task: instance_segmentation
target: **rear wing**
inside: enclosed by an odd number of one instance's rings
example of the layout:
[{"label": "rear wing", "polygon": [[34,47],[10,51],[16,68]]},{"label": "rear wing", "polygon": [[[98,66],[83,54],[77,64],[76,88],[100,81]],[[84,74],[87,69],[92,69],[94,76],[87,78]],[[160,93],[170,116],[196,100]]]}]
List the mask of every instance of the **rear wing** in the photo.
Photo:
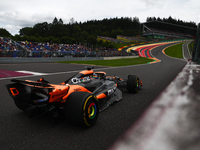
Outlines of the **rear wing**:
[{"label": "rear wing", "polygon": [[[48,95],[47,91],[44,89],[50,90],[54,88],[54,87],[49,84],[47,83],[49,82],[41,81],[32,81],[28,80],[22,81],[24,80],[19,80],[13,79],[12,82],[16,82],[14,83],[5,85],[10,95],[14,100],[21,101],[25,101],[25,102],[33,100],[41,99],[45,97],[45,99]],[[43,95],[45,95],[44,96],[40,96]],[[43,82],[45,83],[40,83]]]},{"label": "rear wing", "polygon": [[51,85],[46,81],[44,80],[46,82],[41,82],[42,80],[37,82],[36,81],[24,80],[26,81],[13,79],[11,81],[16,83],[20,83],[24,85],[38,88],[47,88],[50,89],[48,88],[53,88],[55,87],[51,87],[53,86]]}]

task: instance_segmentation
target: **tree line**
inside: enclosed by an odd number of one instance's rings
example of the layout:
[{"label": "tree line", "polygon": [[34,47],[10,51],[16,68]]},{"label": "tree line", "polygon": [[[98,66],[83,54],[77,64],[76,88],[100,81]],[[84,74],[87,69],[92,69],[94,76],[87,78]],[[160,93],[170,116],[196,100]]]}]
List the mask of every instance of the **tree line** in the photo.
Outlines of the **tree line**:
[{"label": "tree line", "polygon": [[[102,40],[100,43],[97,40],[97,36],[104,36],[114,38],[118,35],[131,36],[135,36],[141,34],[141,25],[138,17],[130,17],[112,18],[108,19],[106,18],[102,20],[92,20],[83,22],[79,22],[79,23],[72,18],[70,19],[69,23],[65,24],[62,19],[58,19],[55,17],[51,23],[44,22],[35,24],[33,27],[25,27],[19,30],[19,35],[12,36],[8,31],[4,29],[0,29],[0,36],[7,37],[12,37],[13,40],[17,41],[21,41],[44,42],[61,43],[65,44],[84,43],[89,43],[95,46],[95,45],[102,44]],[[193,22],[185,22],[181,20],[174,19],[170,16],[169,18],[162,18],[164,19],[153,17],[147,17],[147,21],[161,21],[191,27],[196,27],[196,24]]]},{"label": "tree line", "polygon": [[[33,27],[25,27],[21,29],[20,28],[19,34],[12,37],[13,40],[17,41],[21,41],[44,42],[60,43],[64,44],[85,43],[90,43],[90,45],[102,45],[102,42],[103,43],[105,47],[105,43],[101,41],[99,43],[97,40],[97,36],[104,36],[114,38],[118,35],[132,36],[137,35],[140,33],[140,23],[138,18],[136,17],[131,18],[131,17],[112,18],[108,19],[107,18],[102,20],[92,20],[84,22],[79,22],[79,23],[72,18],[70,20],[68,24],[64,24],[62,18],[58,19],[55,17],[51,23],[44,22],[35,24]],[[1,35],[1,29],[0,31],[0,35],[5,36],[11,36],[10,33],[6,34],[3,33],[3,31]],[[109,42],[106,44],[110,45],[112,47]]]}]

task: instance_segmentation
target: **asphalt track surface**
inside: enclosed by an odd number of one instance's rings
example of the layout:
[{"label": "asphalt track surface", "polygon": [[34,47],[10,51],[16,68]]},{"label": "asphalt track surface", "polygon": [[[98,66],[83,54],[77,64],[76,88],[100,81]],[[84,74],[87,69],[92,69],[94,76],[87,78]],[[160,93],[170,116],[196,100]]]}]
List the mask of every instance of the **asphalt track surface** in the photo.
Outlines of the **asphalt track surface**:
[{"label": "asphalt track surface", "polygon": [[[133,94],[129,93],[125,90],[123,90],[123,100],[115,104],[101,113],[95,126],[87,129],[75,126],[66,121],[63,121],[55,125],[50,115],[47,113],[35,118],[29,119],[25,113],[21,111],[15,106],[13,101],[6,90],[5,85],[10,83],[10,78],[4,79],[0,79],[0,89],[1,93],[0,106],[0,150],[17,150],[47,150],[63,149],[68,150],[102,150],[109,149],[117,139],[122,138],[125,131],[140,118],[142,114],[154,100],[167,86],[173,80],[186,64],[186,61],[165,56],[161,51],[168,45],[164,45],[156,48],[151,51],[152,55],[162,61],[158,63],[133,66],[112,68],[113,67],[102,67],[96,66],[94,70],[100,70],[104,71],[109,75],[116,75],[126,79],[128,74],[137,74],[143,82],[144,86],[137,94]],[[43,76],[31,76],[18,78],[22,80],[28,79],[32,80],[36,80],[43,77],[51,83],[60,83],[67,79],[77,72],[84,69],[84,65],[50,63],[32,63],[28,64],[0,64],[0,70],[8,70],[13,71],[26,70],[48,74]]]},{"label": "asphalt track surface", "polygon": [[188,44],[191,42],[187,42],[182,45],[183,57],[185,60],[191,59],[192,57],[188,49]]}]

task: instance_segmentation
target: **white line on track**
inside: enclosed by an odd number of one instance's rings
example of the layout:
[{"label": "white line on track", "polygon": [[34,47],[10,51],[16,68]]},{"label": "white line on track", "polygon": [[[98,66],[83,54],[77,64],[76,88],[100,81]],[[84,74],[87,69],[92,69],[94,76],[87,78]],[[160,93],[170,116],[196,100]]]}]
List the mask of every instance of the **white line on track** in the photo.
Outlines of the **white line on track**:
[{"label": "white line on track", "polygon": [[42,73],[29,71],[21,70],[23,71],[15,71],[17,72],[30,74],[35,75],[46,75],[46,73]]}]

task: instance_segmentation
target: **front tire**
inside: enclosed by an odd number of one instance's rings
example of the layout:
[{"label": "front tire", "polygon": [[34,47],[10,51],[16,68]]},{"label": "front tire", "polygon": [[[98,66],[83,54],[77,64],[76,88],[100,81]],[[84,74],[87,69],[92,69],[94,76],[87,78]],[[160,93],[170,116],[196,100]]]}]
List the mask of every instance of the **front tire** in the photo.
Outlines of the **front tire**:
[{"label": "front tire", "polygon": [[128,77],[127,84],[127,88],[129,92],[133,93],[137,93],[139,89],[139,83],[140,85],[139,77],[138,77],[134,75],[129,75]]},{"label": "front tire", "polygon": [[80,126],[89,127],[93,126],[96,122],[98,118],[99,112],[99,108],[98,99],[93,94],[85,92],[75,92],[71,94],[70,94],[66,101],[64,108],[66,119],[75,124]]}]

